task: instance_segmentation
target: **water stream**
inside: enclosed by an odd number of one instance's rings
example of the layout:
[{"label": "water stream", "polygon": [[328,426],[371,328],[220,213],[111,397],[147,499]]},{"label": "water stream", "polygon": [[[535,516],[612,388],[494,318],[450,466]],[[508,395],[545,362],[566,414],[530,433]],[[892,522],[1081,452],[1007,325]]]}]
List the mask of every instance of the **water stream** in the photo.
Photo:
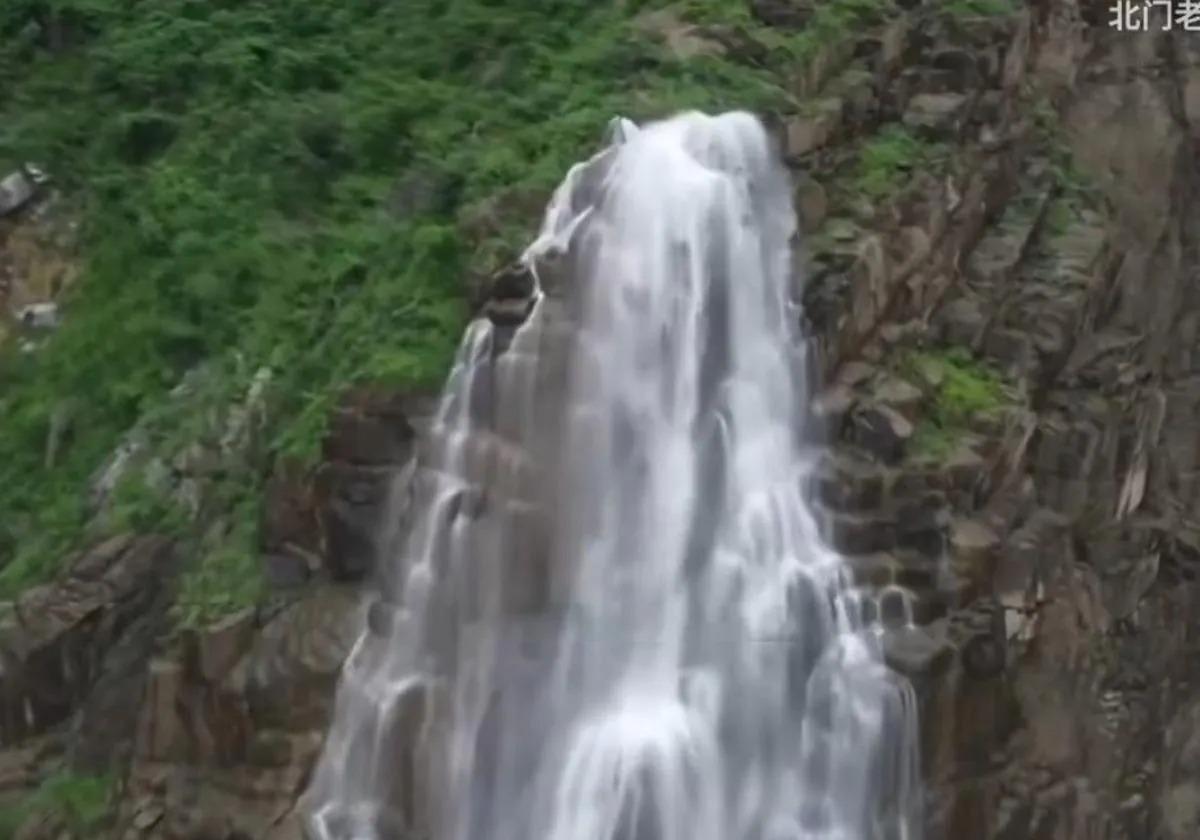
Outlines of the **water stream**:
[{"label": "water stream", "polygon": [[403,533],[370,622],[345,667],[329,737],[306,798],[309,833],[319,840],[914,840],[920,835],[920,789],[912,689],[883,665],[874,599],[852,589],[843,561],[823,543],[807,501],[805,405],[810,393],[793,289],[792,241],[796,231],[789,178],[760,123],[747,114],[687,114],[641,127],[617,120],[604,151],[572,169],[548,207],[542,231],[522,259],[540,283],[531,315],[516,329],[479,318],[468,330],[413,474],[397,491],[396,516]]}]

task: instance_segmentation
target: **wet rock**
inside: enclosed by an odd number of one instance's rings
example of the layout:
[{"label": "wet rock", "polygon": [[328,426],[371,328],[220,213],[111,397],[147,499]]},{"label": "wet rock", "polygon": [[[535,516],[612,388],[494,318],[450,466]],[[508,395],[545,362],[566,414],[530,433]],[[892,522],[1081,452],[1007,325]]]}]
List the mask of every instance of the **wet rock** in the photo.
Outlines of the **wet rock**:
[{"label": "wet rock", "polygon": [[902,502],[896,511],[896,520],[897,546],[908,549],[927,558],[937,558],[941,556],[945,543],[945,534],[948,518],[944,497],[939,493],[931,493],[922,498]]},{"label": "wet rock", "polygon": [[388,467],[365,467],[339,463],[326,463],[317,477],[318,494],[326,501],[321,510],[321,521],[326,540],[327,562],[330,573],[338,580],[359,580],[374,567],[382,544],[382,527],[392,489],[400,475],[400,469]]},{"label": "wet rock", "polygon": [[916,679],[930,676],[946,666],[951,660],[952,648],[938,629],[913,626],[892,628],[883,634],[884,660],[890,667],[912,679]]},{"label": "wet rock", "polygon": [[819,519],[824,538],[833,548],[845,554],[862,555],[888,551],[895,547],[895,524],[888,519],[826,510],[820,513]]},{"label": "wet rock", "polygon": [[490,280],[489,297],[496,299],[529,299],[535,294],[537,282],[529,267],[518,261],[509,265],[497,272]]},{"label": "wet rock", "polygon": [[486,317],[498,326],[514,327],[524,323],[532,311],[535,301],[531,299],[492,299],[485,304],[483,312]]},{"label": "wet rock", "polygon": [[811,403],[813,421],[824,434],[831,436],[838,436],[854,402],[854,397],[849,388],[838,385],[827,389],[819,394]]},{"label": "wet rock", "polygon": [[813,478],[815,493],[822,502],[833,510],[860,512],[878,509],[882,505],[884,493],[884,474],[877,466],[861,459],[834,451],[824,455]]},{"label": "wet rock", "polygon": [[855,443],[885,463],[896,463],[903,458],[906,447],[914,432],[914,426],[903,415],[888,406],[878,405],[871,405],[858,408],[851,413],[850,422],[851,436]]}]

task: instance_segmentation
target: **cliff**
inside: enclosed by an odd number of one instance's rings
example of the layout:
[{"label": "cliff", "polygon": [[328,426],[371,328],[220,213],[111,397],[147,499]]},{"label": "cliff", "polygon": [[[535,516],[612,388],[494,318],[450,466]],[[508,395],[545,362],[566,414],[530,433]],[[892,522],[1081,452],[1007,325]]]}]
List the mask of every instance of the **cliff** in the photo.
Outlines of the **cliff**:
[{"label": "cliff", "polygon": [[[797,245],[797,297],[823,386],[812,408],[829,444],[819,466],[817,511],[828,538],[865,584],[911,590],[917,629],[889,634],[888,657],[918,688],[930,839],[1192,838],[1200,829],[1200,712],[1194,692],[1200,546],[1197,338],[1200,304],[1193,219],[1200,115],[1200,43],[1185,31],[1114,32],[1103,2],[837,2],[818,14],[805,2],[750,2],[724,19],[708,4],[623,9],[603,36],[634,34],[707,90],[712,104],[740,106],[752,79],[770,79],[784,93],[763,103],[794,173],[803,238]],[[95,405],[72,408],[71,390],[39,397],[36,423],[26,403],[4,402],[32,429],[6,483],[26,481],[41,504],[69,485],[87,510],[47,554],[11,553],[0,620],[0,837],[296,838],[295,808],[327,727],[337,672],[363,622],[387,622],[386,611],[365,606],[401,523],[386,516],[406,497],[430,412],[428,373],[391,380],[372,367],[362,386],[343,388],[342,369],[300,368],[329,388],[326,399],[295,407],[304,378],[247,348],[244,361],[194,366],[159,389],[153,409],[103,415],[112,433],[94,440],[86,427]],[[69,293],[88,245],[70,240],[71,188],[51,183],[0,221],[0,257],[12,276],[3,292],[23,303]],[[451,214],[459,246],[487,243],[469,276],[494,266],[513,227],[530,236],[545,183],[495,189],[480,179]],[[473,308],[510,334],[526,317],[531,287],[519,273],[499,273],[474,294]],[[609,89],[585,110],[587,133],[600,131],[599,107],[636,114],[693,102],[664,94],[631,106]],[[319,412],[320,445],[302,454],[276,442],[281,425],[304,430]],[[434,314],[403,352],[442,342],[454,317]],[[536,600],[545,574],[532,564],[514,571],[513,591]],[[369,322],[355,315],[305,359],[316,358]],[[4,536],[19,548],[41,531],[12,525],[20,506],[11,504]],[[555,166],[587,150],[574,135],[555,146]],[[412,174],[402,195],[443,194]],[[337,282],[372,284],[371,276],[346,264]],[[35,355],[44,333],[25,325]],[[481,445],[480,470],[499,456]],[[455,161],[478,172],[485,159]]]}]

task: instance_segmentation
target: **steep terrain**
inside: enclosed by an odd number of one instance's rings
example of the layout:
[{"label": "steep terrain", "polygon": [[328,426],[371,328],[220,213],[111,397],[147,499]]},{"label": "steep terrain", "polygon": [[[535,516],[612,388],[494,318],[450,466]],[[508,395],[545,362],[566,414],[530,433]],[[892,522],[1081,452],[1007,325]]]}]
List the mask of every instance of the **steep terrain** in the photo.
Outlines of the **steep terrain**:
[{"label": "steep terrain", "polygon": [[921,630],[892,635],[888,658],[919,687],[930,838],[1191,838],[1200,833],[1200,711],[1195,694],[1200,536],[1197,243],[1192,230],[1200,117],[1200,42],[1187,32],[1117,33],[1106,28],[1108,4],[1081,0],[900,2],[833,0],[814,14],[805,2],[643,4],[545,3],[278,4],[118,3],[11,3],[0,15],[0,76],[14,81],[1,106],[0,163],[37,162],[52,178],[0,222],[0,298],[12,312],[31,303],[60,302],[60,326],[8,323],[0,371],[0,671],[0,837],[297,837],[293,808],[325,733],[337,671],[362,623],[387,620],[360,599],[399,525],[381,516],[403,494],[436,383],[467,306],[511,330],[527,312],[528,284],[511,272],[480,281],[532,233],[546,190],[616,112],[639,119],[684,106],[757,108],[771,116],[795,175],[802,226],[797,293],[826,386],[813,408],[832,444],[821,465],[819,510],[828,536],[866,583],[910,588]]}]

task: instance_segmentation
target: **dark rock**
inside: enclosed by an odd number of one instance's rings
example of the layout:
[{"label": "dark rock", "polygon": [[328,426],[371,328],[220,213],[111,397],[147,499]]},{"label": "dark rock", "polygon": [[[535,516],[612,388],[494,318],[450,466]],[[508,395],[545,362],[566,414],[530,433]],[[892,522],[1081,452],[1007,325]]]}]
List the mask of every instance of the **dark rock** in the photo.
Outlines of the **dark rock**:
[{"label": "dark rock", "polygon": [[750,7],[753,15],[759,20],[768,25],[785,29],[801,29],[807,25],[814,12],[815,3],[811,0],[750,0]]},{"label": "dark rock", "polygon": [[902,459],[907,444],[914,432],[913,425],[899,413],[887,406],[873,405],[858,408],[851,413],[850,421],[851,435],[855,443],[885,463],[895,463]]},{"label": "dark rock", "polygon": [[983,680],[998,676],[1005,670],[1007,658],[1006,646],[1003,640],[991,634],[980,634],[970,638],[962,647],[960,657],[964,672],[974,679]]},{"label": "dark rock", "polygon": [[837,438],[841,435],[843,426],[854,403],[854,399],[850,389],[837,385],[820,392],[810,403],[811,418],[816,427],[816,433],[824,438]]},{"label": "dark rock", "polygon": [[515,299],[491,299],[484,305],[484,315],[496,325],[501,326],[513,327],[522,324],[527,319],[533,308],[534,300],[530,299]]},{"label": "dark rock", "polygon": [[842,511],[866,511],[878,509],[882,505],[884,488],[884,474],[874,464],[834,452],[824,456],[814,477],[815,491],[818,498],[831,509]]},{"label": "dark rock", "polygon": [[292,554],[269,553],[264,555],[263,560],[264,572],[268,585],[274,589],[288,589],[302,586],[310,580],[312,570],[305,558]]},{"label": "dark rock", "polygon": [[359,580],[374,566],[381,546],[381,530],[390,492],[401,471],[395,468],[361,467],[337,463],[325,464],[318,477],[318,484],[326,501],[320,514],[326,543],[327,561],[330,573],[338,580]]},{"label": "dark rock", "polygon": [[934,675],[950,661],[952,649],[943,636],[922,627],[909,626],[892,628],[883,634],[884,660],[890,667],[912,679]]},{"label": "dark rock", "polygon": [[411,397],[405,393],[383,390],[361,389],[348,394],[334,413],[324,445],[325,460],[371,465],[403,465],[412,455],[415,433],[409,419]]},{"label": "dark rock", "polygon": [[959,298],[950,302],[934,315],[934,324],[945,341],[972,347],[982,334],[987,323],[987,319],[982,306],[978,301],[968,298]]},{"label": "dark rock", "polygon": [[509,265],[502,269],[493,276],[490,283],[489,296],[496,299],[519,299],[524,300],[532,297],[536,290],[537,283],[529,267],[522,263],[518,262]]},{"label": "dark rock", "polygon": [[891,550],[895,545],[895,525],[889,520],[854,514],[826,511],[819,516],[824,539],[839,552],[846,554],[862,555]]},{"label": "dark rock", "polygon": [[0,623],[0,742],[10,743],[59,723],[75,710],[93,684],[105,656],[135,619],[144,614],[164,581],[169,578],[171,542],[163,538],[122,536],[106,541],[79,555],[58,582],[30,589],[19,598],[12,617]]}]

